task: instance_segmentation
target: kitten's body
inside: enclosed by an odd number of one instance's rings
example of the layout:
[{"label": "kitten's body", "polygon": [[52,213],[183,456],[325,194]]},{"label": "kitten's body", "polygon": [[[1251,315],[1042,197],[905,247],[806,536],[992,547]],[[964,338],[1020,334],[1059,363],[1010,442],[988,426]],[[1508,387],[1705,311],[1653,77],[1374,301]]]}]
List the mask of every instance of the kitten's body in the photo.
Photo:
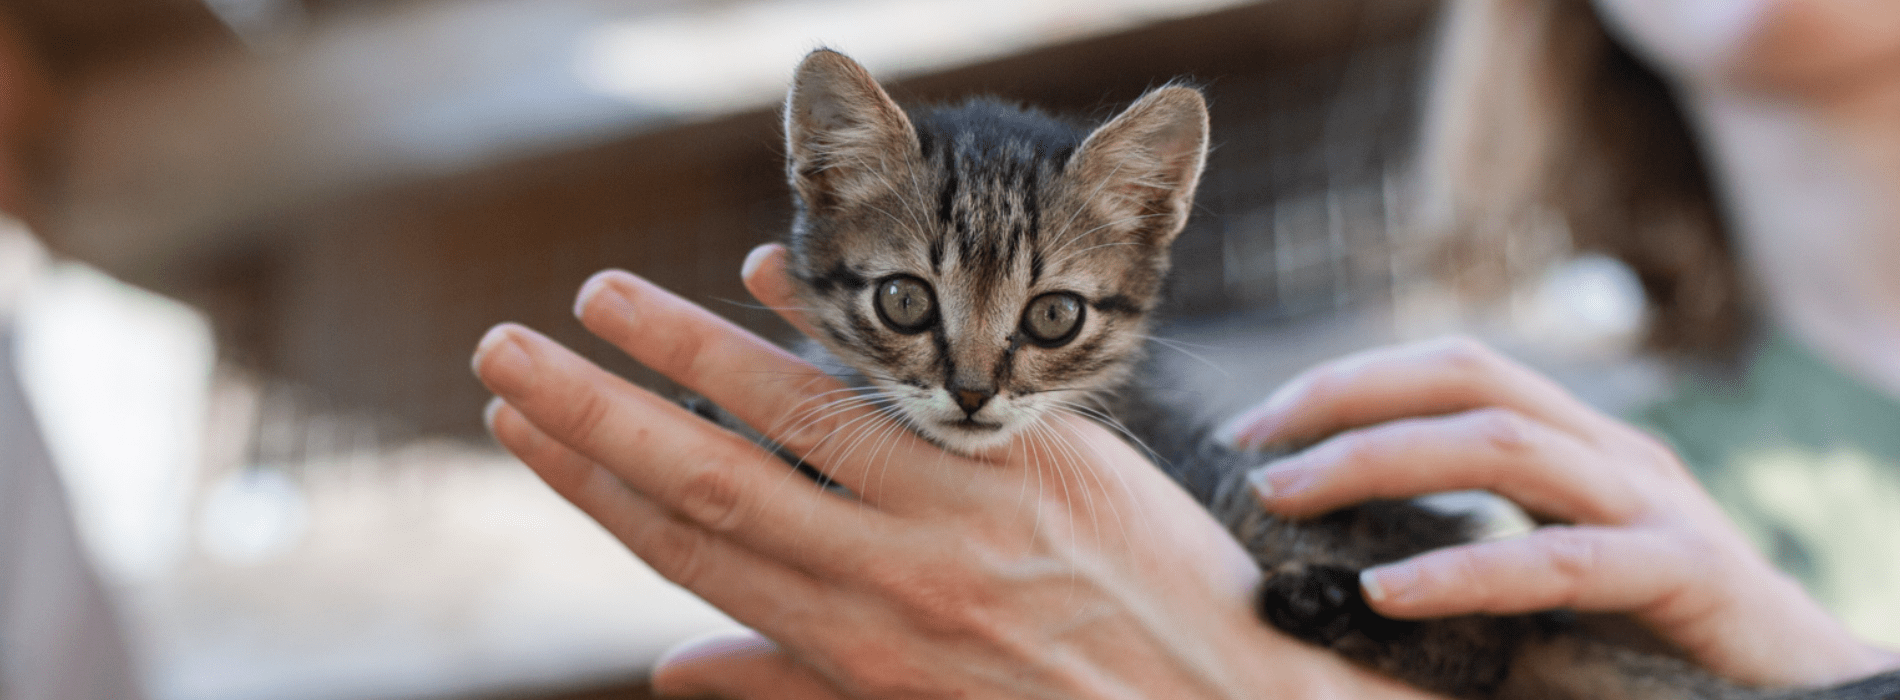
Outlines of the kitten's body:
[{"label": "kitten's body", "polygon": [[1259,599],[1261,616],[1290,633],[1422,687],[1463,698],[1829,698],[1837,700],[1900,696],[1900,673],[1821,691],[1760,691],[1727,684],[1668,655],[1665,647],[1624,620],[1563,613],[1408,622],[1380,618],[1358,597],[1358,570],[1471,539],[1467,522],[1406,502],[1375,502],[1295,523],[1264,513],[1243,483],[1245,471],[1269,458],[1229,450],[1142,390],[1139,368],[1148,320],[1168,266],[1168,245],[1184,225],[1206,151],[1206,109],[1197,91],[1171,86],[1151,92],[1109,123],[1090,131],[992,101],[908,114],[897,107],[858,65],[836,53],[819,50],[801,64],[787,108],[788,166],[800,209],[789,244],[803,302],[829,357],[820,361],[857,381],[895,418],[946,448],[970,454],[998,445],[1052,410],[1112,415],[1240,539],[1268,575]]}]

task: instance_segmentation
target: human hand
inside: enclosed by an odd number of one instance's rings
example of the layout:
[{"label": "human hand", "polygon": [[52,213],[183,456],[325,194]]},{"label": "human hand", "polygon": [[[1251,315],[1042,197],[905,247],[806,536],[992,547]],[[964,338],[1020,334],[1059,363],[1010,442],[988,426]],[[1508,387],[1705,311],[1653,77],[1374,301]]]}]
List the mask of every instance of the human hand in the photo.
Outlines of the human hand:
[{"label": "human hand", "polygon": [[1471,340],[1451,339],[1377,350],[1320,365],[1291,381],[1259,407],[1236,419],[1236,444],[1247,447],[1332,436],[1253,475],[1265,507],[1291,517],[1314,515],[1372,498],[1406,498],[1444,490],[1485,489],[1509,499],[1550,524],[1520,538],[1481,542],[1439,550],[1363,572],[1362,585],[1371,607],[1392,618],[1424,618],[1473,613],[1512,614],[1556,608],[1629,614],[1712,671],[1741,681],[1770,685],[1814,685],[1855,678],[1900,665],[1896,655],[1858,641],[1788,577],[1771,567],[1749,544],[1669,448],[1644,432],[1589,408],[1553,382]]},{"label": "human hand", "polygon": [[[751,697],[865,698],[874,697],[1423,697],[1418,693],[1276,633],[1256,620],[1249,601],[1260,574],[1244,552],[1196,503],[1127,445],[1097,424],[1061,415],[996,454],[974,459],[941,451],[874,411],[816,368],[632,274],[599,274],[582,289],[576,312],[589,329],[647,365],[720,404],[860,496],[855,502],[817,488],[760,448],[598,368],[535,332],[505,323],[490,331],[475,353],[475,371],[498,398],[487,413],[490,429],[504,445],[654,568],[774,641],[751,640],[698,659],[678,659],[655,678],[662,693],[715,692]],[[770,245],[748,258],[746,284],[763,303],[784,310],[794,304],[780,248]]]}]

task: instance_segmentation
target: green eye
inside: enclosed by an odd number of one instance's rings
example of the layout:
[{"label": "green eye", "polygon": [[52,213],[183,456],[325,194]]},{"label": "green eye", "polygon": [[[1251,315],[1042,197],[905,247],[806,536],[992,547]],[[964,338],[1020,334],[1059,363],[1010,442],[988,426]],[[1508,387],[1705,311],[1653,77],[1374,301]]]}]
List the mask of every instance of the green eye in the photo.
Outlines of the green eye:
[{"label": "green eye", "polygon": [[878,316],[888,326],[899,333],[912,334],[924,331],[936,321],[935,301],[929,286],[920,279],[909,276],[895,276],[882,281],[876,286],[874,303]]},{"label": "green eye", "polygon": [[1057,347],[1067,343],[1077,335],[1085,316],[1085,306],[1077,295],[1065,292],[1043,294],[1031,301],[1025,310],[1021,325],[1022,331],[1039,346],[1046,347]]}]

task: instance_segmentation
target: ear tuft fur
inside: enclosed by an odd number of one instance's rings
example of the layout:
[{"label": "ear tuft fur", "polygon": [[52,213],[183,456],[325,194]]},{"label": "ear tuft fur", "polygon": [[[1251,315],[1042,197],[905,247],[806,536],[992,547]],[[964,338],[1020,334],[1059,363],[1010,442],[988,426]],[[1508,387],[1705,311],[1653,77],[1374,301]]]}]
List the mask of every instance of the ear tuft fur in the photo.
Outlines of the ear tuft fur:
[{"label": "ear tuft fur", "polygon": [[917,135],[908,117],[860,64],[838,52],[820,48],[807,55],[797,68],[784,113],[788,160],[788,176],[795,192],[806,206],[822,210],[865,199],[880,180],[879,173],[907,166],[919,151]]},{"label": "ear tuft fur", "polygon": [[1150,91],[1116,117],[1093,132],[1072,157],[1068,169],[1083,181],[1099,187],[1104,196],[1099,199],[1109,220],[1138,219],[1149,223],[1137,227],[1158,239],[1150,242],[1165,246],[1184,228],[1192,207],[1194,195],[1207,155],[1209,126],[1206,101],[1198,90],[1177,85],[1170,85]]}]

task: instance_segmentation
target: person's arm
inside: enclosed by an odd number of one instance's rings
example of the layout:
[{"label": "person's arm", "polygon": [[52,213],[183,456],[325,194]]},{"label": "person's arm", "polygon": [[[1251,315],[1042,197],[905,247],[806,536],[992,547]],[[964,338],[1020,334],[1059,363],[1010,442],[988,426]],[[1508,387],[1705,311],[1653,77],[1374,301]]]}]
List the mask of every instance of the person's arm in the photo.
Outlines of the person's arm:
[{"label": "person's arm", "polygon": [[[635,276],[611,271],[588,281],[576,309],[585,326],[642,362],[718,403],[862,497],[853,501],[822,490],[761,449],[603,370],[529,329],[504,323],[484,337],[474,359],[476,373],[498,397],[487,413],[491,431],[504,445],[657,570],[772,640],[728,645],[723,653],[675,658],[655,679],[662,693],[714,692],[743,697],[863,698],[890,697],[1238,698],[1425,697],[1267,628],[1250,611],[1250,594],[1261,575],[1236,542],[1193,500],[1108,430],[1082,419],[1054,419],[992,460],[969,459],[938,450],[851,397],[837,382],[784,351]],[[766,247],[748,260],[746,279],[755,296],[772,308],[793,308],[779,247]]]},{"label": "person's arm", "polygon": [[1553,382],[1470,340],[1450,340],[1383,349],[1321,365],[1292,381],[1260,407],[1237,420],[1236,441],[1247,446],[1333,436],[1259,473],[1264,505],[1288,516],[1314,515],[1362,500],[1484,488],[1510,499],[1542,519],[1568,524],[1543,527],[1522,538],[1477,543],[1433,552],[1367,571],[1361,579],[1372,607],[1393,618],[1420,618],[1472,613],[1509,614],[1556,608],[1628,613],[1714,671],[1740,680],[1771,685],[1815,685],[1841,681],[1900,666],[1900,657],[1857,640],[1788,577],[1775,570],[1754,550],[1670,449],[1648,434],[1589,408]]}]

